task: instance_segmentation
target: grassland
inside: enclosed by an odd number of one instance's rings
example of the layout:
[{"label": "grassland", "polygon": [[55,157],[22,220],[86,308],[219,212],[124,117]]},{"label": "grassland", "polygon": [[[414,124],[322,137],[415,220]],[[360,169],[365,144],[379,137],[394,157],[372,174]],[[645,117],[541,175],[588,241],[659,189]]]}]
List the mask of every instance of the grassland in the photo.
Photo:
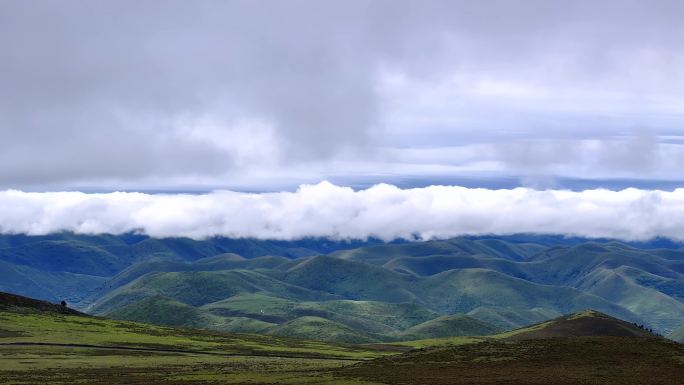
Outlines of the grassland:
[{"label": "grassland", "polygon": [[115,384],[197,384],[331,384],[378,384],[378,382],[360,379],[337,374],[335,370],[354,363],[346,360],[321,360],[301,358],[289,358],[254,356],[244,357],[227,357],[173,353],[147,352],[124,352],[112,350],[53,347],[0,347],[0,383],[5,384]]},{"label": "grassland", "polygon": [[76,383],[99,384],[194,384],[277,383],[292,384],[311,383],[342,384],[351,383],[366,384],[374,382],[341,377],[333,373],[333,369],[390,354],[396,354],[401,350],[387,346],[356,346],[260,335],[216,333],[202,330],[175,328],[40,311],[2,311],[0,315],[0,384],[72,384]]},{"label": "grassland", "polygon": [[0,312],[0,344],[34,343],[95,345],[105,347],[125,347],[182,350],[191,352],[250,355],[269,355],[296,356],[349,359],[363,359],[374,358],[387,352],[380,350],[372,350],[351,345],[333,344],[323,342],[250,334],[237,334],[219,333],[196,329],[187,329],[158,326],[139,323],[60,314],[26,313]]},{"label": "grassland", "polygon": [[593,311],[580,312],[514,331],[487,337],[458,337],[422,340],[385,344],[349,345],[263,335],[218,333],[204,330],[166,327],[97,318],[78,314],[64,314],[64,307],[27,301],[20,298],[0,312],[0,383],[5,384],[224,384],[517,384],[679,384],[684,372],[684,346],[649,333],[633,324]]}]

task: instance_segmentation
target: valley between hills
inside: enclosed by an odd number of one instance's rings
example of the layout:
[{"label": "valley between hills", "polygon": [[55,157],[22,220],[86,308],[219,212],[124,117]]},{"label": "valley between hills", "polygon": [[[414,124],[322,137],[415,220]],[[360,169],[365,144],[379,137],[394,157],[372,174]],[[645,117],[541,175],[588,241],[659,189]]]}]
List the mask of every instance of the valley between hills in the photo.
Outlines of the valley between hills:
[{"label": "valley between hills", "polygon": [[684,369],[684,249],[665,240],[637,243],[546,236],[464,237],[438,241],[384,243],[379,241],[353,242],[312,239],[292,242],[224,239],[155,239],[137,235],[99,236],[56,234],[43,237],[0,235],[0,323],[0,384],[68,383],[107,384],[299,384],[303,383],[342,384],[564,384],[587,383],[624,384],[678,384]]},{"label": "valley between hills", "polygon": [[500,237],[464,237],[438,241],[384,243],[379,241],[354,242],[311,239],[290,242],[216,238],[199,241],[181,238],[157,239],[130,234],[89,236],[64,233],[46,236],[0,235],[0,290],[54,302],[66,301],[70,307],[96,316],[170,326],[200,328],[224,332],[251,333],[349,343],[378,343],[455,336],[487,335],[517,328],[590,308],[646,327],[659,334],[681,340],[684,333],[684,252],[680,245],[661,240],[646,244],[631,244],[614,241],[527,235]]}]

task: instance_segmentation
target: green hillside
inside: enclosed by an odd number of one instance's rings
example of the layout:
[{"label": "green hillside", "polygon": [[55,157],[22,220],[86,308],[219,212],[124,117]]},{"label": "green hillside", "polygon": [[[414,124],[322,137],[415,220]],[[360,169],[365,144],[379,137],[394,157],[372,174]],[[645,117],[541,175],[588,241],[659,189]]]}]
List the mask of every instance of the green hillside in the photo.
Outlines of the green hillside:
[{"label": "green hillside", "polygon": [[160,349],[164,348],[203,352],[253,354],[278,352],[283,354],[320,356],[324,351],[328,356],[349,357],[372,357],[383,353],[376,353],[356,347],[301,340],[291,340],[273,336],[219,333],[198,329],[174,328],[134,322],[112,320],[79,314],[64,314],[58,305],[27,299],[18,306],[7,307],[5,298],[0,295],[0,328],[1,342],[5,345],[9,343],[77,344],[87,344],[101,346],[122,346],[142,348],[151,347]]},{"label": "green hillside", "polygon": [[411,304],[392,304],[368,301],[340,301],[300,302],[258,294],[242,294],[197,308],[160,295],[150,297],[123,307],[106,314],[109,319],[132,320],[163,325],[202,328],[229,332],[250,333],[264,333],[289,337],[308,338],[350,343],[361,343],[448,336],[453,335],[481,335],[494,333],[500,329],[481,321],[463,316],[443,317],[422,307]]},{"label": "green hillside", "polygon": [[[94,314],[173,325],[207,327],[218,331],[263,331],[301,317],[318,317],[383,340],[437,317],[464,314],[507,330],[588,308],[641,324],[667,335],[684,323],[684,253],[673,243],[653,242],[670,249],[648,249],[649,242],[639,247],[609,240],[593,241],[550,236],[462,237],[445,240],[388,243],[320,240],[276,241],[236,240],[218,238],[199,241],[180,238],[156,239],[132,234],[119,236],[84,236],[64,233],[45,236],[0,236],[0,289],[55,301],[66,300],[71,306]],[[144,309],[151,302],[161,308],[154,314]],[[187,317],[174,317],[178,313]]]},{"label": "green hillside", "polygon": [[458,336],[483,336],[495,334],[503,330],[493,325],[465,315],[453,315],[451,316],[442,316],[414,326],[399,333],[398,339],[405,340],[416,340]]},{"label": "green hillside", "polygon": [[358,301],[346,300],[310,301],[300,302],[258,294],[242,294],[227,299],[203,306],[202,308],[216,315],[249,317],[266,321],[280,323],[303,316],[319,316],[343,323],[353,327],[359,327],[373,333],[382,333],[402,330],[422,322],[435,318],[438,314],[418,305],[405,303],[396,304],[372,301]]},{"label": "green hillside", "polygon": [[525,308],[481,306],[466,313],[470,316],[489,323],[505,330],[511,330],[561,316],[560,312],[538,307],[529,309]]},{"label": "green hillside", "polygon": [[153,273],[147,274],[125,285],[107,293],[86,310],[95,314],[102,314],[151,296],[158,295],[164,295],[193,306],[199,306],[228,298],[243,293],[276,293],[280,296],[284,297],[304,300],[328,298],[335,298],[329,294],[313,291],[278,280],[258,272],[243,270],[223,270],[210,272],[175,272]]},{"label": "green hillside", "polygon": [[379,342],[379,340],[371,335],[350,328],[344,325],[324,318],[312,316],[304,316],[284,323],[273,328],[268,331],[269,334],[287,337],[312,339],[316,340],[346,343],[366,343]]},{"label": "green hillside", "polygon": [[0,294],[0,384],[68,384],[81,383],[94,384],[193,383],[233,384],[238,383],[270,383],[301,384],[306,382],[332,384],[349,383],[370,383],[332,375],[330,369],[401,351],[391,347],[342,345],[323,342],[264,335],[219,333],[204,330],[156,326],[142,323],[109,320],[80,314],[65,314],[62,306],[22,297]]}]

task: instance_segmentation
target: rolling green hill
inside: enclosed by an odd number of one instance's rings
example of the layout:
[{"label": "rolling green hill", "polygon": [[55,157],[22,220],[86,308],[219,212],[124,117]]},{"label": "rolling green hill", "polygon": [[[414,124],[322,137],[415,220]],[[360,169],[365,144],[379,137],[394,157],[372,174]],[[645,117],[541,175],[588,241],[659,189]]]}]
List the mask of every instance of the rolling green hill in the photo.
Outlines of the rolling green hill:
[{"label": "rolling green hill", "polygon": [[[252,331],[278,333],[277,329],[266,324],[281,325],[307,316],[328,320],[330,324],[316,323],[322,327],[341,325],[355,332],[360,341],[386,341],[444,336],[450,331],[457,335],[471,334],[480,335],[545,319],[545,315],[551,316],[592,307],[635,321],[640,321],[636,315],[600,297],[571,288],[537,284],[486,269],[465,269],[453,270],[427,277],[418,277],[389,271],[375,265],[326,257],[314,257],[290,262],[285,270],[225,270],[210,272],[189,271],[147,274],[111,292],[94,304],[92,310],[116,318],[181,326],[202,327],[227,331]],[[439,316],[464,314],[471,311],[471,316],[483,315],[476,328],[447,328],[449,317]],[[173,317],[166,323],[163,315],[176,312],[168,301],[159,301],[159,296],[176,301],[188,314],[177,323]],[[310,324],[306,329],[318,338],[333,340],[338,335],[350,342],[349,333],[325,332],[313,333]],[[144,310],[152,306],[148,299],[152,297],[157,298],[154,303],[168,307],[167,311],[155,310],[155,318]],[[534,311],[500,312],[493,317],[493,309],[535,309]],[[413,327],[432,320],[436,322],[408,332]],[[486,323],[494,317],[502,327]],[[241,318],[241,323],[235,323],[234,318]],[[240,329],[230,329],[239,325]]]},{"label": "rolling green hill", "polygon": [[487,322],[505,330],[510,330],[533,324],[560,316],[560,312],[554,311],[544,308],[526,308],[504,307],[481,306],[466,313],[473,317]]},{"label": "rolling green hill", "polygon": [[0,293],[0,384],[36,384],[40,383],[61,384],[85,383],[96,384],[218,383],[222,384],[251,382],[301,384],[315,376],[317,383],[354,383],[329,374],[329,369],[402,351],[390,346],[367,346],[345,345],[300,339],[292,339],[269,335],[219,333],[198,329],[164,327],[141,323],[118,321],[88,316],[58,305],[23,297]]},{"label": "rolling green hill", "polygon": [[379,342],[379,340],[371,335],[350,328],[342,324],[324,318],[313,316],[304,316],[284,323],[269,330],[267,334],[296,338],[311,339],[325,341],[347,343],[366,343]]},{"label": "rolling green hill", "polygon": [[495,334],[501,331],[502,329],[486,322],[464,315],[453,315],[449,316],[442,316],[414,326],[398,334],[398,339],[403,340],[415,340],[457,336],[483,336]]},{"label": "rolling green hill", "polygon": [[263,333],[288,337],[309,338],[338,342],[361,343],[466,335],[483,335],[495,333],[501,329],[494,326],[467,316],[441,316],[415,304],[392,304],[368,301],[335,300],[314,302],[300,302],[258,294],[243,294],[199,307],[194,307],[160,295],[150,297],[123,307],[106,314],[109,319],[132,320],[163,325],[190,327],[241,333]]},{"label": "rolling green hill", "polygon": [[107,347],[124,346],[136,348],[175,349],[183,349],[187,351],[246,354],[259,354],[278,353],[284,355],[308,355],[312,357],[324,355],[342,357],[373,357],[384,354],[382,347],[377,349],[331,344],[323,342],[287,339],[275,336],[269,336],[212,332],[199,329],[173,328],[133,322],[112,320],[90,316],[67,309],[66,313],[60,306],[24,297],[1,293],[0,298],[0,339],[1,343],[28,344],[32,343],[53,344],[86,344]]},{"label": "rolling green hill", "polygon": [[[110,314],[118,318],[168,324],[211,328],[215,330],[263,332],[301,317],[319,317],[384,342],[417,325],[443,316],[466,315],[500,328],[512,329],[590,307],[646,326],[666,335],[684,323],[684,253],[673,243],[653,242],[670,249],[650,249],[608,240],[592,241],[554,237],[517,236],[505,237],[464,237],[436,241],[383,243],[376,241],[354,242],[313,239],[292,242],[280,241],[234,240],[219,238],[197,241],[179,238],[155,239],[131,234],[92,236],[57,234],[42,237],[0,236],[0,289],[56,301],[64,299],[72,306],[97,315]],[[160,306],[157,316],[145,310],[145,306]],[[174,318],[175,310],[188,316]]]}]

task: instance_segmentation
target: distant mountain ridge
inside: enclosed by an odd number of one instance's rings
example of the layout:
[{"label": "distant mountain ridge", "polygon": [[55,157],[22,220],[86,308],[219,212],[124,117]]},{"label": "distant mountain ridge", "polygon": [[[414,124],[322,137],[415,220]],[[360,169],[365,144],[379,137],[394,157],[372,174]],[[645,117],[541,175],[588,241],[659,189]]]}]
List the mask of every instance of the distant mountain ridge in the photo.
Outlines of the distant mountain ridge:
[{"label": "distant mountain ridge", "polygon": [[[293,333],[292,323],[330,340],[388,341],[401,339],[410,330],[422,331],[412,337],[437,337],[452,333],[488,334],[496,330],[509,330],[588,308],[644,325],[666,336],[684,324],[684,253],[677,244],[660,240],[635,245],[611,240],[591,241],[575,238],[526,235],[495,237],[462,237],[449,240],[383,243],[379,241],[353,242],[310,239],[296,242],[217,239],[198,241],[180,238],[160,239],[136,236],[54,234],[40,237],[0,235],[0,290],[21,294],[57,302],[64,299],[72,306],[90,313],[153,323],[261,333]],[[395,314],[395,318],[381,316],[382,311]],[[315,328],[328,329],[328,337]],[[467,328],[481,321],[481,328]],[[453,324],[437,320],[464,321]],[[647,248],[654,245],[668,248]]]}]

